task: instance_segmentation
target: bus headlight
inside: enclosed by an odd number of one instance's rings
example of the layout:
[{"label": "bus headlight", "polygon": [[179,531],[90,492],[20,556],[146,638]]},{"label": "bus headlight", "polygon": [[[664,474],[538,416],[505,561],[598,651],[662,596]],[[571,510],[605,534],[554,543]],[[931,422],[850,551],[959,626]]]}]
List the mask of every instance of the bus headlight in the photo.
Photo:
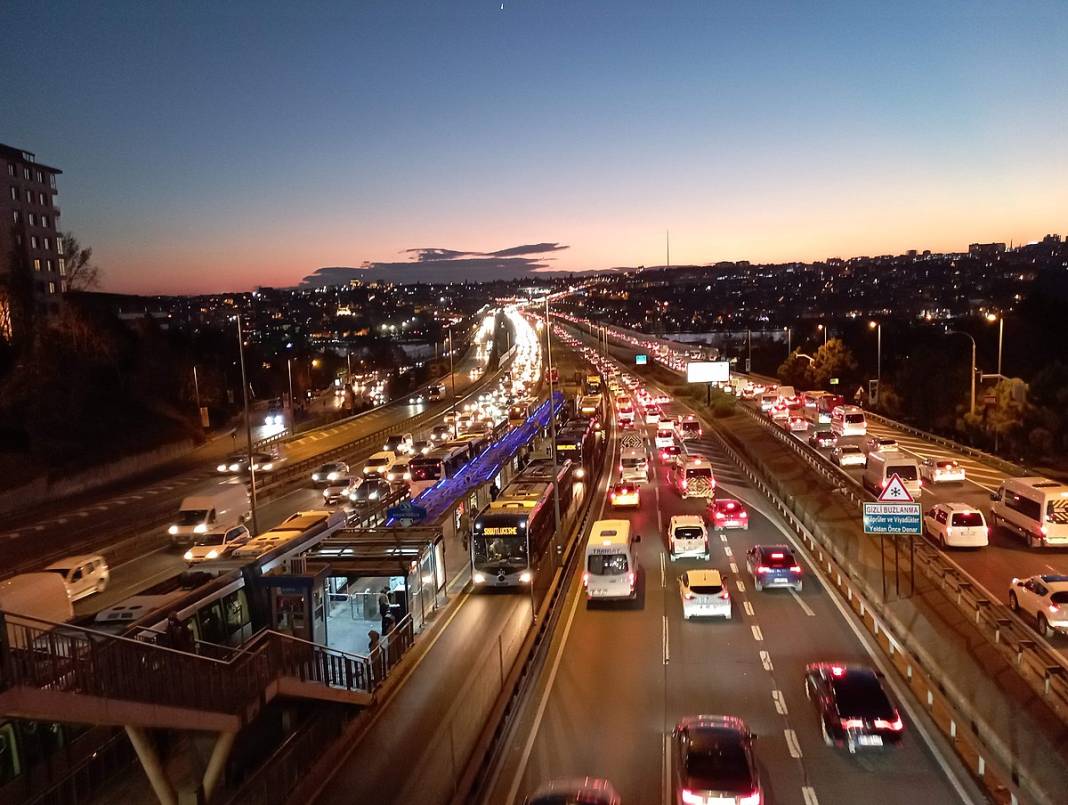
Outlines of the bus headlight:
[{"label": "bus headlight", "polygon": [[168,529],[168,533],[171,535],[176,535],[178,532],[178,526],[176,525],[171,525]]},{"label": "bus headlight", "polygon": [[485,583],[485,576],[480,572],[476,572],[473,576],[473,581],[477,584],[481,584]]},{"label": "bus headlight", "polygon": [[188,562],[192,561],[193,556],[192,553],[191,549],[187,550],[183,556],[184,560]]},{"label": "bus headlight", "polygon": [[530,571],[523,571],[519,577],[520,582],[525,584],[530,583],[532,579],[532,575]]}]

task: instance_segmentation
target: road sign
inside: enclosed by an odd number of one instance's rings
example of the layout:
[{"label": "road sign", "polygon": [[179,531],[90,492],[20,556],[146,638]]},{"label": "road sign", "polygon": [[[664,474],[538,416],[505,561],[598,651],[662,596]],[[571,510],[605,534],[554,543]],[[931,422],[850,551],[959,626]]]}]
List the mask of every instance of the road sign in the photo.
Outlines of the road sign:
[{"label": "road sign", "polygon": [[922,522],[921,505],[915,502],[897,503],[877,503],[865,502],[863,513],[864,530],[866,534],[879,534],[920,535],[922,531]]},{"label": "road sign", "polygon": [[391,519],[402,519],[420,522],[428,516],[428,510],[409,501],[387,509],[387,517]]},{"label": "road sign", "polygon": [[840,379],[836,377],[833,377],[829,379],[829,384],[833,386],[835,385],[839,385],[840,381]]},{"label": "road sign", "polygon": [[894,473],[878,497],[879,502],[913,502],[914,499],[905,487],[899,475]]}]

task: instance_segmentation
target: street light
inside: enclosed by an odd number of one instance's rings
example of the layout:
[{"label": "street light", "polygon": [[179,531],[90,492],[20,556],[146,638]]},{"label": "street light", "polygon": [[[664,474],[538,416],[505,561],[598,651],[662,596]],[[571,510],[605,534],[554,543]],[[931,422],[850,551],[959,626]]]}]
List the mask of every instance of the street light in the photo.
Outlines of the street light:
[{"label": "street light", "polygon": [[976,389],[976,342],[973,336],[968,333],[962,331],[946,329],[946,334],[956,334],[966,336],[972,343],[971,361],[970,394],[970,414],[974,417],[975,411]]},{"label": "street light", "polygon": [[825,348],[827,344],[828,334],[828,328],[822,324],[818,324],[817,327],[818,331],[823,331],[823,345]]},{"label": "street light", "polygon": [[881,322],[869,321],[869,329],[875,329],[877,334],[877,376],[875,400],[877,400],[880,386],[881,386]]},{"label": "street light", "polygon": [[456,378],[454,368],[452,333],[452,323],[450,322],[448,329],[448,345],[451,386],[452,393],[451,396],[451,412],[453,419],[454,439],[458,438],[458,423],[456,415]]},{"label": "street light", "polygon": [[258,534],[255,467],[252,452],[251,422],[248,397],[248,383],[246,377],[243,336],[242,331],[241,317],[239,313],[236,317],[237,323],[237,334],[239,349],[246,435],[247,439],[247,453],[250,476],[251,496],[251,509],[252,531],[253,535]]},{"label": "street light", "polygon": [[787,336],[787,355],[789,356],[792,351],[792,332],[790,326],[785,326],[784,330]]},{"label": "street light", "polygon": [[987,321],[991,323],[998,321],[998,340],[997,363],[997,374],[1000,380],[1002,375],[1002,356],[1003,344],[1004,322],[1004,315],[989,313],[986,316]]},{"label": "street light", "polygon": [[[545,296],[546,349],[549,385],[549,412],[551,451],[553,468],[552,479],[554,506],[554,547],[559,539],[560,529],[560,505],[558,485],[557,481],[558,463],[556,440],[556,420],[553,402],[553,369],[551,345],[551,323],[549,311],[549,297]],[[528,551],[528,562],[530,556]]]}]

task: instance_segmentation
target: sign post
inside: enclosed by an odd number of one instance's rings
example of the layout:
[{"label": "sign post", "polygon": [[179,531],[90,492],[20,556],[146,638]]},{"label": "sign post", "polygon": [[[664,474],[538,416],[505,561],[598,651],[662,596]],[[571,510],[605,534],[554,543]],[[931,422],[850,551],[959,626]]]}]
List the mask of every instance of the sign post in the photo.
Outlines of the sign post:
[{"label": "sign post", "polygon": [[900,477],[895,473],[879,495],[878,502],[864,502],[863,507],[863,518],[865,534],[879,534],[882,565],[883,599],[886,599],[885,545],[885,536],[890,535],[894,540],[894,567],[896,592],[900,596],[900,584],[897,540],[898,536],[907,536],[909,541],[910,575],[910,596],[915,592],[914,547],[913,538],[922,534],[922,516],[921,505],[915,501],[904,485]]}]

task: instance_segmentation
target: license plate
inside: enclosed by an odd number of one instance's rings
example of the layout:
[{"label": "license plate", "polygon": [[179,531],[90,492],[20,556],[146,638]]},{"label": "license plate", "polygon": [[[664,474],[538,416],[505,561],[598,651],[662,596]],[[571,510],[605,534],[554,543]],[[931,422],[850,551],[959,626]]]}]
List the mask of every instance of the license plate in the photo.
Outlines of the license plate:
[{"label": "license plate", "polygon": [[781,577],[771,579],[771,584],[787,585],[791,583],[791,581],[789,578]]},{"label": "license plate", "polygon": [[881,736],[875,735],[862,735],[857,737],[857,744],[861,746],[883,746],[883,740]]}]

